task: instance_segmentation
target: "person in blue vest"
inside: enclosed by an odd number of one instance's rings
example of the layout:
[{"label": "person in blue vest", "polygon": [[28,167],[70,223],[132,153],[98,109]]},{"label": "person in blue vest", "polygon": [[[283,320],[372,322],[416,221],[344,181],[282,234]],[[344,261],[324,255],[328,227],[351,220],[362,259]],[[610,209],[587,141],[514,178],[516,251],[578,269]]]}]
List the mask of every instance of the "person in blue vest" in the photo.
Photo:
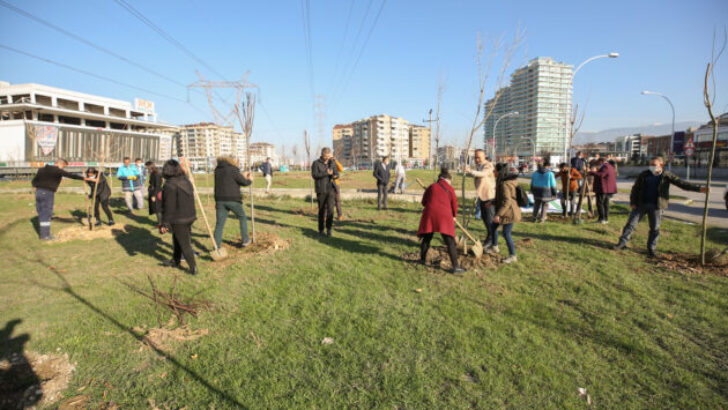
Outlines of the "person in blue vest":
[{"label": "person in blue vest", "polygon": [[546,221],[549,203],[556,195],[556,182],[555,177],[550,168],[551,166],[549,160],[545,160],[543,163],[533,175],[530,188],[534,198],[533,221],[537,223]]},{"label": "person in blue vest", "polygon": [[136,199],[137,204],[140,204],[140,209],[144,208],[143,199],[143,184],[140,182],[141,178],[140,173],[136,165],[131,165],[129,156],[123,159],[124,164],[117,171],[117,178],[122,181],[122,189],[124,193],[125,202],[130,212],[133,212],[134,208],[133,206],[132,197]]}]

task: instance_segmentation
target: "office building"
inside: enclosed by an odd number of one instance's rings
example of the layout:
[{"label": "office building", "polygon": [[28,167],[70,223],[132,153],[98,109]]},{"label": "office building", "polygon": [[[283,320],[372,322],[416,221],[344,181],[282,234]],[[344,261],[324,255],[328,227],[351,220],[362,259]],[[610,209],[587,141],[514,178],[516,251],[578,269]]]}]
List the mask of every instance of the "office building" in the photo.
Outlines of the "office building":
[{"label": "office building", "polygon": [[219,156],[232,156],[238,159],[241,166],[245,166],[246,150],[245,135],[236,131],[230,126],[224,126],[208,122],[179,126],[178,155],[189,159],[192,169],[208,169],[214,166],[215,158]]},{"label": "office building", "polygon": [[147,160],[161,161],[167,159],[171,149],[171,138],[165,132],[176,127],[157,121],[154,102],[136,99],[134,106],[129,102],[38,84],[13,84],[0,81],[0,167],[33,168],[61,158],[67,159],[72,167],[82,167],[88,165],[96,165],[103,159],[108,166],[117,166],[125,156]]}]

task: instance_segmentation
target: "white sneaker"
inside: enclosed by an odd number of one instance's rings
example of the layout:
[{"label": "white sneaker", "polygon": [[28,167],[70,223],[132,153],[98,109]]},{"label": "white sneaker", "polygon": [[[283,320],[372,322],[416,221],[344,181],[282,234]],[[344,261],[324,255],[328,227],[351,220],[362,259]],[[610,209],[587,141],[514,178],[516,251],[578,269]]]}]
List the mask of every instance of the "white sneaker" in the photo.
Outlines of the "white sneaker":
[{"label": "white sneaker", "polygon": [[487,253],[492,254],[490,253],[495,253],[495,254],[499,253],[499,249],[497,245],[495,246],[491,246],[487,247],[484,251]]},{"label": "white sneaker", "polygon": [[512,255],[501,261],[505,264],[509,264],[512,263],[517,262],[517,258],[516,255]]}]

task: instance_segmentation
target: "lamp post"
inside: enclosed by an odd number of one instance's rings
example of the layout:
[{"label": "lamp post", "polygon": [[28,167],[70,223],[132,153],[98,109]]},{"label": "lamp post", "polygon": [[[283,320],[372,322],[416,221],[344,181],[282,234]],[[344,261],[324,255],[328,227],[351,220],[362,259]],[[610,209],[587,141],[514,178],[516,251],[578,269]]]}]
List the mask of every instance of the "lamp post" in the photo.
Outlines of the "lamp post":
[{"label": "lamp post", "polygon": [[[658,92],[648,91],[646,90],[641,92],[642,95],[652,95],[661,97],[667,101],[670,106],[672,113],[672,123],[670,139],[668,150],[668,168],[671,172],[672,168],[672,159],[673,143],[675,128],[675,113],[674,106],[669,98],[663,94]],[[687,164],[687,157],[686,162]]]},{"label": "lamp post", "polygon": [[[496,143],[497,141],[496,136],[496,132],[497,126],[500,120],[509,116],[518,116],[520,112],[516,111],[514,111],[502,115],[495,121],[493,129],[493,147],[492,154],[493,160],[496,160]],[[505,140],[504,143],[505,145]]]},{"label": "lamp post", "polygon": [[[618,58],[620,54],[616,52],[612,52],[607,54],[597,55],[587,59],[577,66],[572,75],[572,93],[573,95],[574,82],[574,78],[578,71],[585,65],[590,62],[598,59],[607,58]],[[566,105],[567,110],[566,117],[566,132],[564,150],[564,161],[567,162],[568,152],[570,147],[571,139],[571,112],[568,111],[568,102]]]}]

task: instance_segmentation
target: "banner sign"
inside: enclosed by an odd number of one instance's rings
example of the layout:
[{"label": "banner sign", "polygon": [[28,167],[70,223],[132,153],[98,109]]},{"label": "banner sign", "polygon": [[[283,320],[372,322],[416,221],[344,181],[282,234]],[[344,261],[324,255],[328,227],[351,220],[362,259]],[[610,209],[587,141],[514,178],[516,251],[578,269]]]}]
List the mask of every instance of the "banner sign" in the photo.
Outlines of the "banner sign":
[{"label": "banner sign", "polygon": [[155,105],[154,102],[141,99],[137,98],[136,97],[134,101],[135,103],[135,110],[138,111],[148,114],[154,114]]},{"label": "banner sign", "polygon": [[44,156],[50,154],[56,147],[58,139],[59,129],[57,126],[45,125],[33,125],[33,130],[35,137],[36,141],[42,152]]}]

